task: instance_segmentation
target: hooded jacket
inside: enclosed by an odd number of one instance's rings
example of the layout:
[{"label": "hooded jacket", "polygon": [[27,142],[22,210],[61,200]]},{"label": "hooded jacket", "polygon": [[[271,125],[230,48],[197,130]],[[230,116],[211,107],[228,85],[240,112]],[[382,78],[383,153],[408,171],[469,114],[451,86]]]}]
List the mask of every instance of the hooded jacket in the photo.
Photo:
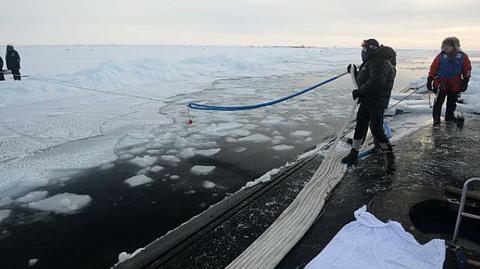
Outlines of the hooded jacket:
[{"label": "hooded jacket", "polygon": [[7,69],[12,70],[20,70],[20,57],[18,53],[15,49],[11,48],[13,49],[7,50],[6,57],[6,61]]},{"label": "hooded jacket", "polygon": [[372,106],[381,107],[385,109],[388,107],[389,102],[396,75],[396,52],[390,47],[382,46],[376,51],[370,52],[367,58],[360,67],[356,78],[359,88],[359,96],[362,103],[368,106]]}]

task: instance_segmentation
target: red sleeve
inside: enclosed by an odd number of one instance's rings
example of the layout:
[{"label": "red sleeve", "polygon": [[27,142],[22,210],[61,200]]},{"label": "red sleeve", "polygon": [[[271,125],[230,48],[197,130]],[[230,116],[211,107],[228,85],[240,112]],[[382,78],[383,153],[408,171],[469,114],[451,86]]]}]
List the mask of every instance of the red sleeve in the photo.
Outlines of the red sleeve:
[{"label": "red sleeve", "polygon": [[470,78],[471,76],[471,72],[472,68],[471,63],[468,56],[465,53],[464,55],[464,61],[462,74],[464,78],[466,77]]},{"label": "red sleeve", "polygon": [[439,70],[440,62],[440,60],[441,54],[440,54],[436,56],[430,67],[429,76],[430,77],[434,78],[436,77]]}]

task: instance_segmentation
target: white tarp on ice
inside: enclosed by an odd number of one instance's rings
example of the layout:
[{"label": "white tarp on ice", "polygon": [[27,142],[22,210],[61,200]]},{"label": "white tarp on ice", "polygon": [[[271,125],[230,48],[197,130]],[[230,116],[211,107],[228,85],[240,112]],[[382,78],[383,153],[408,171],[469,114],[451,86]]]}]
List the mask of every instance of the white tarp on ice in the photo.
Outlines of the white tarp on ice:
[{"label": "white tarp on ice", "polygon": [[306,269],[333,269],[337,268],[346,269],[382,269],[386,268],[393,269],[417,268],[428,269],[442,269],[445,258],[445,243],[443,240],[435,239],[424,245],[419,244],[412,235],[404,230],[400,223],[393,221],[386,223],[379,220],[373,215],[367,212],[365,206],[354,212],[356,220],[346,225],[332,240],[321,253],[306,266]]}]

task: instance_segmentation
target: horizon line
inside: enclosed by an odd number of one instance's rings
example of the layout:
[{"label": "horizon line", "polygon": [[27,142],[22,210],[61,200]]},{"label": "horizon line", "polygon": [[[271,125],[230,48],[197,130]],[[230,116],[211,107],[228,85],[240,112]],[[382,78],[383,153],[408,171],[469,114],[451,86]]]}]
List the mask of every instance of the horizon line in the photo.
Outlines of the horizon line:
[{"label": "horizon line", "polygon": [[[361,47],[341,46],[332,45],[330,46],[303,45],[285,45],[281,44],[277,45],[265,45],[243,44],[234,45],[230,44],[151,44],[129,43],[60,43],[56,44],[52,43],[38,44],[31,44],[22,43],[18,44],[13,45],[18,47],[37,46],[131,46],[160,47],[244,47],[267,48],[295,48],[299,49],[306,48],[304,49],[313,48],[329,48],[352,49],[360,48]],[[400,48],[395,48],[393,49],[408,50],[441,50],[438,48],[431,48],[427,47],[423,48],[416,47],[406,48],[402,47]],[[466,50],[475,52],[480,51],[480,47],[479,49]],[[9,42],[4,44],[10,44]]]}]

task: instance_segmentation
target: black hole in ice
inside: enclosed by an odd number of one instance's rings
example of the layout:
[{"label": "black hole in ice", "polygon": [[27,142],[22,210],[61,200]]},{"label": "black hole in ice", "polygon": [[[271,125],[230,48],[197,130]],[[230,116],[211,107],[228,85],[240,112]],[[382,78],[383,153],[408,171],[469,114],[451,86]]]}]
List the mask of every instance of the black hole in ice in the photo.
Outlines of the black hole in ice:
[{"label": "black hole in ice", "polygon": [[[444,200],[438,200],[434,199],[420,202],[411,207],[409,215],[412,222],[418,230],[426,234],[443,234],[452,236],[454,231],[456,219],[458,212],[458,205]],[[474,242],[480,244],[480,221],[474,219],[463,217],[460,229],[459,236]],[[480,215],[480,208],[468,206],[465,206],[464,212]]]}]

